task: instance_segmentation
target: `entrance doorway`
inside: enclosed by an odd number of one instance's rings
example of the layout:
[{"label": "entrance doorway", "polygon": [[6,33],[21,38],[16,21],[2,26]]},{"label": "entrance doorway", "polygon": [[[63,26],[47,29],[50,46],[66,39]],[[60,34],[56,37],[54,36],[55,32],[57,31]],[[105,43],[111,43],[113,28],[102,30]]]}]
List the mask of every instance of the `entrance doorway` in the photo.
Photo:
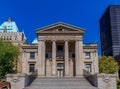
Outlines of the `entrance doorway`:
[{"label": "entrance doorway", "polygon": [[64,75],[64,65],[63,60],[57,60],[58,64],[57,62],[57,77],[63,77]]},{"label": "entrance doorway", "polygon": [[57,77],[63,77],[63,69],[57,69]]}]

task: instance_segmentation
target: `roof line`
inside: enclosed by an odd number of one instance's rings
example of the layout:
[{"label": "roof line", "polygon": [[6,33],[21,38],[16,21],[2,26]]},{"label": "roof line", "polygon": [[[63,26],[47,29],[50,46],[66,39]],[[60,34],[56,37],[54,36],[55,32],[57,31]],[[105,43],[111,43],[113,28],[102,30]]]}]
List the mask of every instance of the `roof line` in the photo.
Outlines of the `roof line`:
[{"label": "roof line", "polygon": [[56,25],[61,24],[73,27],[79,29],[83,30],[84,31],[86,30],[83,28],[78,27],[67,23],[62,22],[58,22],[56,23],[45,26],[41,27],[42,28],[38,28],[34,31],[36,31],[46,28]]}]

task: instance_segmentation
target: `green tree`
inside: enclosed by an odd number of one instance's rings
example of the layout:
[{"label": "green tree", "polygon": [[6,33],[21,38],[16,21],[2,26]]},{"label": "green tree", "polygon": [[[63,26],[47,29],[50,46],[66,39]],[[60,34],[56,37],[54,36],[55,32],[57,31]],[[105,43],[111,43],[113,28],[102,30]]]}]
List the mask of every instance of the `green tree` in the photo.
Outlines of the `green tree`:
[{"label": "green tree", "polygon": [[0,38],[0,79],[5,77],[6,74],[10,73],[14,73],[15,72],[14,68],[15,60],[17,59],[19,52],[19,48],[11,43],[12,42],[1,40]]},{"label": "green tree", "polygon": [[113,57],[109,56],[108,57],[104,56],[100,58],[99,61],[99,71],[100,73],[113,74],[117,72],[118,70],[118,63],[115,61]]},{"label": "green tree", "polygon": [[120,89],[120,79],[118,79],[117,82],[117,89]]}]

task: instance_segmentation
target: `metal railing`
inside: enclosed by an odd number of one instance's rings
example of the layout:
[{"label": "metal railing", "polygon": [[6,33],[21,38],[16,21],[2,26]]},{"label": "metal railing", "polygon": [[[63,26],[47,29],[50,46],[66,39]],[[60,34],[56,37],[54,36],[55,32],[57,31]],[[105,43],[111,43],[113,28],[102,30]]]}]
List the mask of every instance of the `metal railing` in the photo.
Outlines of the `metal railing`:
[{"label": "metal railing", "polygon": [[28,86],[32,83],[35,78],[36,80],[37,74],[37,70],[36,70],[29,75],[28,74],[26,80],[27,78],[27,82],[26,86]]}]

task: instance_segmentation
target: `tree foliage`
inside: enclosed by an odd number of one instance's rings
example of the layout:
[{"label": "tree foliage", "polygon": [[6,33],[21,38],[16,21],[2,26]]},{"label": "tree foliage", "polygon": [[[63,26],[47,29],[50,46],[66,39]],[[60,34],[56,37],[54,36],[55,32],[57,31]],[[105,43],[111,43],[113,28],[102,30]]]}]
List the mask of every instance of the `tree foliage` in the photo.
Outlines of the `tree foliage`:
[{"label": "tree foliage", "polygon": [[120,79],[118,79],[117,82],[117,89],[120,89]]},{"label": "tree foliage", "polygon": [[100,73],[113,74],[117,72],[118,70],[118,63],[115,61],[113,57],[109,56],[108,57],[104,56],[100,58],[99,61],[99,71]]},{"label": "tree foliage", "polygon": [[14,68],[14,63],[18,56],[19,52],[19,51],[18,47],[12,44],[11,42],[7,41],[0,40],[0,79],[3,78],[4,78],[7,73],[11,73],[15,72],[13,68]]}]

